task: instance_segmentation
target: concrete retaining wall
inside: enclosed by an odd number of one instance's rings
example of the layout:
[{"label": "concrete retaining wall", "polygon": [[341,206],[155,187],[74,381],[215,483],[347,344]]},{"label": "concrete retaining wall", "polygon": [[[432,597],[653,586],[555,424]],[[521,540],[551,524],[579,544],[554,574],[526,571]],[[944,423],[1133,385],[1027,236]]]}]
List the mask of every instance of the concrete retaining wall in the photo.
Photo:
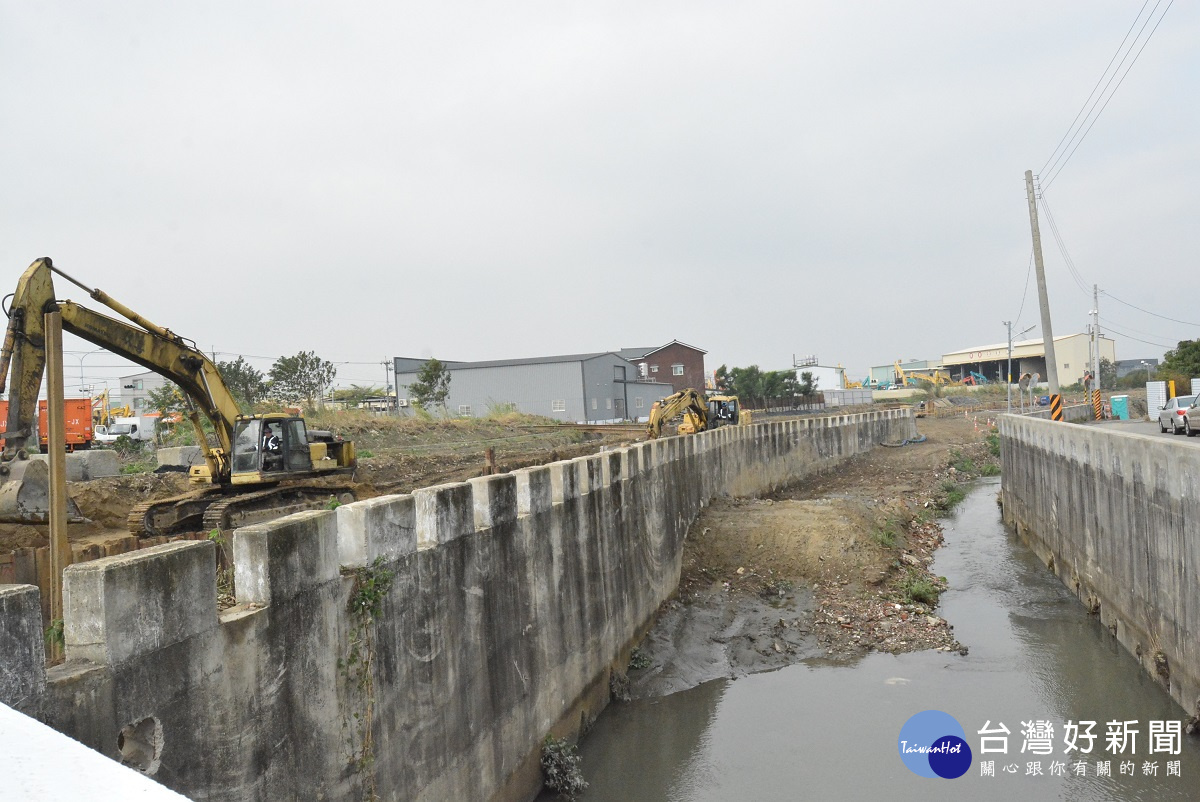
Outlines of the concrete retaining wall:
[{"label": "concrete retaining wall", "polygon": [[[350,799],[426,800],[531,799],[540,784],[539,751],[545,734],[573,735],[592,721],[608,700],[610,679],[678,583],[684,533],[706,502],[719,494],[758,494],[877,445],[916,435],[911,410],[744,426],[649,442],[570,461],[297,515],[237,531],[232,542],[238,606],[217,613],[215,545],[209,541],[174,543],[67,568],[65,597],[66,663],[44,673],[36,588],[0,587],[0,698],[102,752],[144,767],[155,779],[197,800]],[[386,593],[374,593],[383,572],[392,574]]]},{"label": "concrete retaining wall", "polygon": [[1005,520],[1104,623],[1178,703],[1193,716],[1200,714],[1200,532],[1200,448],[1168,439],[1003,415],[999,423],[1002,451],[1002,500]]}]

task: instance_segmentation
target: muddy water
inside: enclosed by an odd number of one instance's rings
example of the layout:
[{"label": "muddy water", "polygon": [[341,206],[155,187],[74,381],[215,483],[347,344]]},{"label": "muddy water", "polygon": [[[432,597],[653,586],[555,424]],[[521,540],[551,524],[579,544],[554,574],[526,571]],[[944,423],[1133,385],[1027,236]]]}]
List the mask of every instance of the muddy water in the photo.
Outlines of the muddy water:
[{"label": "muddy water", "polygon": [[[1147,800],[1200,799],[1200,743],[1183,734],[1178,755],[1150,753],[1150,720],[1184,721],[1185,715],[1047,569],[1001,525],[995,498],[999,483],[993,480],[977,486],[946,526],[946,542],[934,562],[934,571],[950,580],[940,608],[970,652],[967,657],[939,652],[872,654],[851,665],[829,665],[814,661],[736,680],[718,680],[669,696],[609,706],[581,747],[584,774],[590,784],[584,800],[781,800],[846,799]],[[897,753],[900,726],[913,714],[931,709],[946,711],[961,723],[975,758],[965,776],[952,780],[922,778],[907,770]],[[1090,755],[1065,752],[1062,726],[1068,721],[1096,721],[1097,739]],[[1051,755],[1022,754],[1024,721],[1048,720],[1054,728]],[[1137,721],[1135,752],[1107,753],[1106,722]],[[1009,728],[1008,752],[980,754],[980,734],[987,722]],[[1111,760],[1111,777],[1097,776],[1097,760]],[[982,776],[981,761],[994,761],[995,777]],[[1178,761],[1179,776],[1168,776],[1168,761]],[[1121,774],[1123,760],[1133,762],[1134,775]],[[1085,760],[1086,776],[1075,774],[1079,760]],[[1030,763],[1040,763],[1041,774],[1031,774]],[[1156,764],[1156,775],[1146,775],[1147,764]],[[1066,764],[1064,776],[1053,764]]]}]

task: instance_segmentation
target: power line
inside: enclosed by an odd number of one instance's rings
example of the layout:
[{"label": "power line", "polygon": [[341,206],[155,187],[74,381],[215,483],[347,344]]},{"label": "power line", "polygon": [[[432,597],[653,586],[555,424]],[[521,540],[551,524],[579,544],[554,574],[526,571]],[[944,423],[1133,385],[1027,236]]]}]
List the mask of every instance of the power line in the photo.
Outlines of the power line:
[{"label": "power line", "polygon": [[1102,289],[1100,293],[1117,302],[1141,312],[1172,322],[1190,326],[1200,327],[1200,323],[1180,320],[1156,313],[1142,308],[1121,299]]},{"label": "power line", "polygon": [[1085,295],[1089,295],[1087,284],[1076,268],[1072,259],[1066,247],[1065,242],[1059,230],[1043,191],[1042,200],[1042,207],[1046,213],[1046,217],[1051,229],[1052,233],[1072,277],[1078,287]]},{"label": "power line", "polygon": [[1145,344],[1169,350],[1177,346],[1162,344],[1164,343],[1153,342],[1141,339],[1128,334],[1115,327],[1110,324],[1105,324],[1106,329],[1128,339],[1130,339]]},{"label": "power line", "polygon": [[1149,0],[1145,0],[1135,19],[1131,24],[1124,37],[1105,69],[1063,136],[1046,162],[1038,171],[1039,175],[1046,172],[1047,167],[1059,152],[1068,137],[1095,94],[1098,88],[1127,41],[1130,33],[1136,25]]},{"label": "power line", "polygon": [[1013,324],[1015,326],[1019,324],[1023,310],[1027,295],[1031,273],[1032,273],[1033,259],[1034,254],[1032,248],[1031,249],[1027,270],[1027,275],[1021,303],[1018,313]]},{"label": "power line", "polygon": [[[1087,129],[1082,132],[1082,134],[1072,148],[1070,152],[1058,167],[1051,166],[1052,175],[1049,175],[1042,189],[1047,189],[1060,174],[1085,138],[1101,115],[1122,84],[1125,78],[1128,74],[1153,36],[1174,1],[1170,0],[1150,32],[1146,37],[1133,60],[1125,70],[1117,84],[1104,102],[1095,116],[1088,125]],[[1133,44],[1136,44],[1137,39],[1145,28],[1160,4],[1162,0],[1159,0],[1149,14],[1135,38],[1134,42],[1126,53],[1126,56],[1122,58],[1121,64],[1122,64],[1132,50]],[[1116,76],[1115,70],[1113,75],[1109,80],[1109,85]],[[1105,90],[1106,92],[1108,87],[1106,83]],[[1119,70],[1121,65],[1119,64],[1117,68]],[[1098,97],[1096,102],[1100,102]],[[1095,107],[1095,103],[1093,103],[1093,108]]]}]

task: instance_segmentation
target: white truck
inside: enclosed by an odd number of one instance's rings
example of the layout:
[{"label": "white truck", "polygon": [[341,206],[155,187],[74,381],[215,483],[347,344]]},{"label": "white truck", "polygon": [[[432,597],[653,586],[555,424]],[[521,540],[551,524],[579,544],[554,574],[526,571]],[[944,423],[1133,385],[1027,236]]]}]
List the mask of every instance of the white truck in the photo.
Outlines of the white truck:
[{"label": "white truck", "polygon": [[156,436],[157,416],[135,416],[133,417],[116,417],[109,426],[96,426],[94,436],[95,442],[105,444],[112,443],[122,436],[128,436],[131,440],[153,442]]}]

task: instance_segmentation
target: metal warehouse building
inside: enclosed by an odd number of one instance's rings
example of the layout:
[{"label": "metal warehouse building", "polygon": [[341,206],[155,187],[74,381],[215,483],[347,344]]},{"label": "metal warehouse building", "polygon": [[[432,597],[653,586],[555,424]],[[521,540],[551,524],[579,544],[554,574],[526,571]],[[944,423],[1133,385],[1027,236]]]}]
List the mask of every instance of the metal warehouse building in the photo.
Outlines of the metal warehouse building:
[{"label": "metal warehouse building", "polygon": [[[508,405],[523,413],[540,415],[564,421],[593,423],[647,418],[652,403],[675,392],[670,384],[639,380],[636,367],[615,352],[590,353],[509,360],[470,362],[444,362],[452,374],[446,407],[452,415],[484,416],[492,409]],[[426,360],[398,357],[394,359],[396,384],[401,413],[411,412],[411,394],[407,389],[417,378],[417,373]]]},{"label": "metal warehouse building", "polygon": [[[986,376],[989,381],[1003,381],[1007,369],[1008,351],[1007,342],[993,345],[980,346],[943,355],[943,366],[952,378],[960,380],[972,372]],[[1054,347],[1060,385],[1069,385],[1081,380],[1084,372],[1090,370],[1090,338],[1088,334],[1079,333],[1054,337]],[[1012,343],[1012,381],[1016,381],[1023,373],[1038,373],[1043,383],[1047,378],[1045,350],[1043,340],[1039,338]],[[1116,363],[1114,341],[1101,336],[1099,342],[1099,356]]]}]

